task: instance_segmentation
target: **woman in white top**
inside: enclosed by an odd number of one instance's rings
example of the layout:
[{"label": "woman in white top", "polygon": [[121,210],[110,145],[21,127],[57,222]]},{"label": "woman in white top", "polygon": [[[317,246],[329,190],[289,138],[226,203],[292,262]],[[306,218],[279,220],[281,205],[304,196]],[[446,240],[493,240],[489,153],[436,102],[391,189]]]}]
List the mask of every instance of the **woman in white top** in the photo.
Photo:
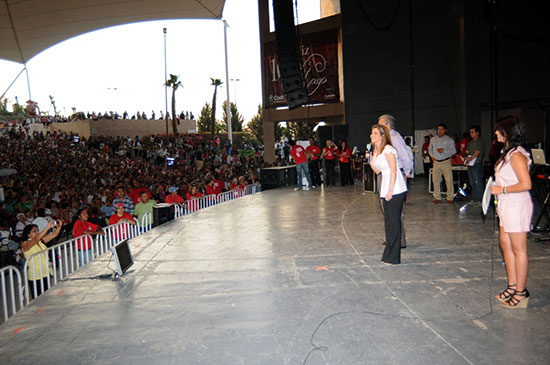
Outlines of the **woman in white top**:
[{"label": "woman in white top", "polygon": [[391,144],[391,139],[389,130],[383,125],[375,124],[371,129],[371,141],[374,146],[374,150],[370,158],[370,164],[374,172],[382,175],[382,180],[380,188],[380,195],[384,209],[386,243],[382,258],[382,263],[389,265],[400,263],[401,243],[401,215],[406,197],[407,186],[402,174],[398,171],[397,164],[397,152]]}]

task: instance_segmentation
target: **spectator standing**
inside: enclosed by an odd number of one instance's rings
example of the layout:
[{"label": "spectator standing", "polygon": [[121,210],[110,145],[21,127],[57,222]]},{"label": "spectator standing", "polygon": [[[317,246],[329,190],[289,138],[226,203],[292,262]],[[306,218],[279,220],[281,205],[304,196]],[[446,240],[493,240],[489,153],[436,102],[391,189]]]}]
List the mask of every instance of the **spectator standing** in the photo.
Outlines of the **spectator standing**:
[{"label": "spectator standing", "polygon": [[[29,287],[33,299],[37,296],[41,294],[49,288],[49,282],[48,277],[53,275],[53,269],[50,265],[48,257],[46,244],[58,236],[61,230],[62,226],[61,222],[55,221],[50,221],[44,230],[38,231],[37,225],[31,224],[26,226],[23,231],[21,247],[26,260],[32,259],[28,262],[27,271],[27,275]],[[47,234],[48,230],[55,227],[52,233]],[[35,282],[41,280],[41,285]],[[34,254],[35,256],[31,259]]]},{"label": "spectator standing", "polygon": [[345,140],[342,140],[340,143],[338,153],[337,152],[339,162],[340,170],[340,174],[341,186],[353,185],[353,178],[351,172],[351,164],[350,162],[351,152]]},{"label": "spectator standing", "polygon": [[508,285],[505,291],[495,297],[507,308],[527,308],[530,294],[526,287],[529,264],[527,252],[527,234],[530,230],[533,209],[533,205],[529,191],[532,184],[529,172],[531,161],[529,154],[522,146],[525,142],[525,133],[522,121],[517,116],[508,116],[499,120],[496,125],[496,135],[499,142],[504,143],[504,148],[495,166],[495,184],[491,188],[492,193],[497,195],[498,200],[497,209],[500,220],[500,245],[506,266]]},{"label": "spectator standing", "polygon": [[[140,197],[140,202],[136,204],[134,212],[137,218],[139,225],[143,227],[144,221],[143,223],[143,218],[147,213],[152,212],[153,207],[156,203],[156,201],[152,199],[151,200],[147,191],[142,191]],[[153,216],[151,213],[151,225],[153,222]]]},{"label": "spectator standing", "polygon": [[[77,241],[78,258],[80,266],[84,265],[93,260],[92,240],[91,236],[103,235],[103,232],[99,228],[99,226],[88,221],[89,216],[87,209],[81,208],[76,213],[78,218],[73,225],[73,237],[77,238],[82,237],[82,238]],[[81,236],[87,235],[87,237],[83,237]]]},{"label": "spectator standing", "polygon": [[184,203],[184,199],[177,193],[179,189],[179,188],[173,186],[171,187],[168,189],[169,195],[166,196],[165,202],[168,204],[176,204],[181,205]]},{"label": "spectator standing", "polygon": [[321,179],[319,170],[319,166],[321,151],[320,147],[316,144],[314,138],[309,138],[309,145],[306,149],[309,159],[309,169],[311,174],[311,178],[313,183],[317,187],[321,185]]},{"label": "spectator standing", "polygon": [[134,218],[129,214],[125,212],[125,208],[123,203],[119,203],[115,206],[117,211],[110,217],[109,221],[109,225],[113,225],[121,223],[115,230],[115,238],[120,239],[125,239],[129,237],[129,225],[136,225]]},{"label": "spectator standing", "polygon": [[445,179],[447,191],[446,190],[447,203],[451,204],[454,197],[454,191],[452,171],[451,161],[450,158],[456,153],[455,141],[447,135],[447,126],[443,123],[439,123],[437,130],[437,136],[432,137],[430,141],[429,151],[434,165],[432,173],[433,188],[434,192],[433,197],[434,197],[433,202],[435,205],[441,201],[441,192],[440,190],[441,176]]},{"label": "spectator standing", "polygon": [[[308,190],[312,185],[311,179],[308,166],[307,161],[306,151],[304,147],[297,145],[294,140],[289,140],[288,144],[291,146],[290,153],[296,164],[297,177],[298,183],[298,189],[304,190]],[[305,176],[309,187],[303,187],[302,176],[302,171]]]},{"label": "spectator standing", "polygon": [[116,207],[118,203],[122,203],[124,206],[126,214],[127,213],[131,215],[135,214],[134,213],[134,204],[131,198],[130,197],[126,195],[126,191],[123,186],[118,186],[116,192],[118,197],[113,200],[113,205]]},{"label": "spectator standing", "polygon": [[477,124],[470,128],[470,135],[471,139],[468,144],[466,150],[466,156],[464,159],[464,163],[468,168],[468,174],[469,180],[472,190],[472,200],[474,204],[480,204],[484,193],[483,172],[483,163],[485,148],[484,140],[480,136],[480,128]]},{"label": "spectator standing", "polygon": [[326,145],[323,149],[322,155],[321,156],[325,158],[326,177],[325,186],[326,187],[330,185],[335,186],[335,167],[337,148],[333,141],[329,139],[326,140]]}]

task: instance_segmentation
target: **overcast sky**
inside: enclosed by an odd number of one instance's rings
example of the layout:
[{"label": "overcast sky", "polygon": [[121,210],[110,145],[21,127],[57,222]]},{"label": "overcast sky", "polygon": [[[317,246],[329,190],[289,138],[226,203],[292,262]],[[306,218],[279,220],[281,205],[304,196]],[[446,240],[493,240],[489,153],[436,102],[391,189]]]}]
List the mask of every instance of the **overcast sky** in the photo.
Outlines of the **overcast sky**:
[{"label": "overcast sky", "polygon": [[[103,29],[76,37],[56,45],[39,54],[28,62],[32,98],[39,103],[40,110],[54,112],[50,105],[49,95],[53,96],[58,110],[63,114],[70,114],[74,106],[78,111],[103,113],[114,109],[121,114],[125,109],[131,114],[145,111],[149,118],[154,108],[158,118],[160,110],[164,110],[164,77],[163,28],[167,28],[167,54],[168,74],[179,75],[184,87],[176,93],[177,110],[191,111],[197,116],[205,102],[211,102],[213,92],[210,77],[222,79],[224,83],[218,91],[217,119],[222,117],[221,104],[226,98],[223,23],[218,20],[172,20],[136,23]],[[229,73],[231,78],[240,80],[230,85],[231,101],[236,103],[246,122],[255,114],[261,101],[261,78],[257,0],[227,0],[223,15],[228,24]],[[21,64],[0,60],[0,93],[4,92],[22,68]],[[299,23],[318,19],[320,15],[319,0],[302,0],[298,2]],[[24,72],[6,94],[12,104],[18,96],[20,104],[28,100],[27,82]],[[169,93],[169,111],[171,94]]]}]

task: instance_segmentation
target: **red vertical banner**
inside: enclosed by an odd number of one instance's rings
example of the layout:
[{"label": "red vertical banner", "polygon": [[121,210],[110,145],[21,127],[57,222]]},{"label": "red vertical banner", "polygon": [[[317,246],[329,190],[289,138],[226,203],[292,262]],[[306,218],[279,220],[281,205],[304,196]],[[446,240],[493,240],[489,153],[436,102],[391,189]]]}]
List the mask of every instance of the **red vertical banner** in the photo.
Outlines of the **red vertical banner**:
[{"label": "red vertical banner", "polygon": [[[324,103],[334,103],[340,101],[338,69],[338,29],[329,30],[301,36],[300,41],[300,54],[306,87],[308,92],[309,101],[311,104]],[[278,68],[277,50],[275,42],[265,43],[264,50],[264,64],[267,75],[265,82],[267,83],[267,108],[274,108],[288,105],[283,94],[283,89]]]}]

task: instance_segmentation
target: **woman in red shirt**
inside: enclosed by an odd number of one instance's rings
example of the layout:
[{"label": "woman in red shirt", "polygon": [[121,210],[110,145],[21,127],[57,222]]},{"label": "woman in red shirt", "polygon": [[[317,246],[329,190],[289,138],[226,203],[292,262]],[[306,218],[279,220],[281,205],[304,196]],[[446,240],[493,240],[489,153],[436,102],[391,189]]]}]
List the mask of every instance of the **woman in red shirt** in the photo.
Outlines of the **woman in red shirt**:
[{"label": "woman in red shirt", "polygon": [[239,188],[239,184],[238,179],[237,177],[234,177],[231,182],[230,187],[229,191],[230,190],[234,190]]},{"label": "woman in red shirt", "polygon": [[343,186],[349,185],[353,185],[353,178],[351,173],[350,160],[351,156],[351,152],[345,140],[343,140],[338,151],[338,158],[340,166],[341,184]]},{"label": "woman in red shirt", "polygon": [[129,214],[125,212],[123,203],[117,203],[115,213],[109,219],[109,225],[113,225],[118,223],[122,223],[116,228],[115,233],[115,238],[124,239],[129,237],[129,229],[128,225],[136,225],[134,218]]},{"label": "woman in red shirt", "polygon": [[92,246],[93,242],[91,236],[103,235],[103,233],[98,225],[96,225],[88,221],[89,216],[87,210],[88,209],[80,209],[76,212],[78,217],[73,226],[73,237],[76,238],[86,235],[87,236],[77,240],[76,245],[78,252],[78,258],[80,266],[84,265],[93,260],[92,252]]},{"label": "woman in red shirt", "polygon": [[321,157],[325,157],[326,180],[324,181],[325,187],[330,185],[335,186],[335,164],[336,160],[335,159],[337,150],[336,146],[331,139],[326,140],[326,145],[323,149]]},{"label": "woman in red shirt", "polygon": [[190,190],[187,194],[187,205],[190,212],[193,212],[199,209],[199,202],[198,200],[202,198],[203,194],[199,192],[198,191],[197,186],[193,185]]}]

